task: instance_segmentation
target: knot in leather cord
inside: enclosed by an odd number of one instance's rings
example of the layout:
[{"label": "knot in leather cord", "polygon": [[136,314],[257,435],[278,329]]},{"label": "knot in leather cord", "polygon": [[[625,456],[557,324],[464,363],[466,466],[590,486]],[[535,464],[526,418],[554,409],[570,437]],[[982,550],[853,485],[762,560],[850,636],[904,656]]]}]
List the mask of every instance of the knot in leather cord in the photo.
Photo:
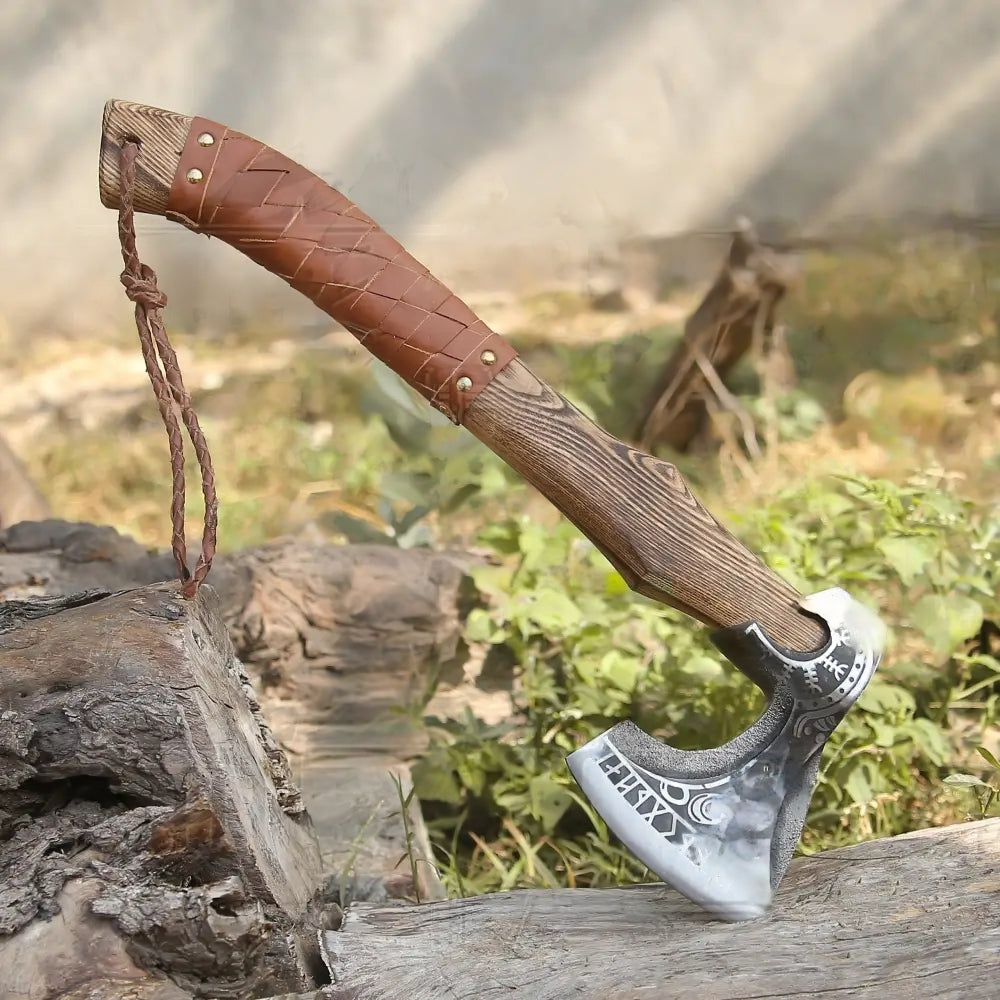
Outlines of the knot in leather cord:
[{"label": "knot in leather cord", "polygon": [[131,301],[148,309],[163,309],[166,305],[168,300],[166,294],[158,289],[155,272],[146,264],[140,262],[138,276],[127,269],[121,273],[120,279],[127,296]]}]

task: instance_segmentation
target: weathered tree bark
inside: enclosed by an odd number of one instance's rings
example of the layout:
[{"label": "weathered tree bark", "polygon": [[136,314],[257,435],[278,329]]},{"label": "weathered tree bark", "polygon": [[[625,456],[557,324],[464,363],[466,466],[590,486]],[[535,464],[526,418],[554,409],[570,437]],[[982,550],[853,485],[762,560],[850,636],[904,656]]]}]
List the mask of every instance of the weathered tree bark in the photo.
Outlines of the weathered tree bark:
[{"label": "weathered tree bark", "polygon": [[[441,895],[418,805],[410,805],[409,844],[398,801],[410,788],[407,758],[424,744],[418,709],[435,689],[458,709],[482,694],[465,672],[467,652],[461,640],[462,623],[474,597],[466,573],[474,558],[460,553],[280,541],[252,550],[218,557],[209,580],[220,596],[220,610],[238,654],[253,679],[265,714],[281,746],[288,752],[318,833],[326,874],[337,876],[336,898],[412,895],[425,899]],[[108,527],[49,521],[15,525],[0,533],[0,599],[64,596],[87,590],[137,587],[174,578],[176,570],[168,553],[152,553]],[[409,847],[418,858],[419,885],[412,886],[411,867],[398,863]]]},{"label": "weathered tree bark", "polygon": [[704,429],[711,405],[732,410],[736,402],[729,397],[724,381],[737,362],[754,346],[759,350],[766,347],[774,329],[776,308],[790,286],[798,280],[800,269],[799,258],[762,247],[749,224],[744,224],[734,235],[726,261],[698,307],[687,320],[682,341],[667,360],[642,412],[633,436],[645,450],[664,443],[677,451],[686,451]]},{"label": "weathered tree bark", "polygon": [[[164,974],[197,997],[260,996],[313,985],[316,960],[308,911],[322,877],[318,846],[287,763],[269,731],[219,616],[217,600],[207,587],[192,601],[181,600],[175,584],[160,584],[124,593],[97,592],[0,604],[0,997],[34,1000],[100,979],[138,979],[135,968]],[[113,926],[124,947],[106,932]]]},{"label": "weathered tree bark", "polygon": [[226,557],[222,562],[223,579],[213,582],[230,596],[223,613],[239,655],[259,681],[271,721],[295,747],[296,752],[321,756],[356,755],[363,726],[370,730],[365,742],[370,750],[407,752],[414,745],[414,722],[398,715],[400,706],[416,705],[439,684],[460,683],[467,651],[461,641],[462,624],[473,599],[465,572],[476,560],[464,554],[357,545],[344,546],[282,542]]},{"label": "weathered tree bark", "polygon": [[1000,977],[1000,820],[989,820],[877,841],[794,861],[768,917],[736,926],[715,921],[667,887],[658,884],[607,890],[531,890],[404,908],[354,907],[340,930],[324,932],[324,946],[335,984],[322,992],[330,1000],[438,1000],[443,997],[467,1000],[522,996],[537,1000],[637,1000],[648,997],[658,1000],[843,997],[914,1000],[994,996]]},{"label": "weathered tree bark", "polygon": [[0,959],[6,963],[0,969],[0,986],[4,1000],[44,997],[48,1000],[190,1000],[194,996],[157,972],[140,968],[128,953],[127,943],[110,921],[93,913],[90,906],[104,891],[104,884],[96,877],[72,877],[54,898],[54,917],[46,921],[35,921],[18,947],[0,942]]},{"label": "weathered tree bark", "polygon": [[[461,669],[460,624],[473,599],[465,573],[477,560],[463,553],[407,550],[375,545],[340,545],[280,540],[253,550],[217,556],[210,579],[238,654],[269,693],[308,701],[325,721],[330,710],[355,721],[359,710],[369,716],[398,701],[401,690],[414,696],[423,691],[428,671],[439,677],[445,664]],[[57,520],[18,523],[0,531],[0,599],[69,595],[91,589],[117,590],[171,580],[177,575],[170,553],[151,551],[109,527]]]},{"label": "weathered tree bark", "polygon": [[[419,700],[438,683],[459,683],[466,654],[461,641],[462,621],[475,599],[466,572],[477,560],[463,553],[407,550],[375,545],[339,545],[280,540],[256,549],[217,557],[210,579],[239,658],[248,668],[268,706],[269,721],[280,726],[283,714],[294,714],[299,737],[308,726],[323,728],[311,737],[323,743],[323,753],[355,752],[359,724],[385,723],[388,710]],[[169,553],[150,551],[110,527],[50,520],[17,524],[0,531],[0,599],[65,596],[93,589],[117,590],[173,580],[177,573]],[[413,736],[405,725],[396,734],[378,733],[380,748],[395,737],[403,748]],[[347,744],[338,737],[339,726],[349,726]]]}]

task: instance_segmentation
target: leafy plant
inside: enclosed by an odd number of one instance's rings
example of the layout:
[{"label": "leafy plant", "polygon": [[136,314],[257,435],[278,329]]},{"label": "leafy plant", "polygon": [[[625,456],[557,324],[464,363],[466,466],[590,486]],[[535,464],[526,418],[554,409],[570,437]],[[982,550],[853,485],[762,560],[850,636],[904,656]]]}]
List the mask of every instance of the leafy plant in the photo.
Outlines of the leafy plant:
[{"label": "leafy plant", "polygon": [[320,519],[323,526],[355,543],[394,544],[404,548],[427,546],[442,533],[433,527],[448,522],[454,527],[454,516],[462,507],[474,508],[510,488],[507,469],[494,454],[431,407],[382,364],[373,366],[373,380],[362,397],[361,408],[371,421],[384,429],[378,475],[374,478],[371,504],[375,518],[344,510],[333,511]]},{"label": "leafy plant", "polygon": [[[413,774],[455,891],[498,889],[514,885],[607,884],[644,875],[577,791],[564,761],[568,753],[619,719],[632,718],[647,731],[681,749],[719,745],[750,724],[761,711],[762,697],[682,615],[629,592],[623,580],[567,521],[546,528],[523,517],[511,517],[480,532],[478,541],[493,551],[495,563],[476,570],[473,579],[488,603],[468,616],[465,639],[516,666],[516,719],[490,727],[469,716],[457,723],[431,720],[433,743]],[[809,819],[804,849],[814,851],[858,836],[889,835],[917,827],[939,814],[949,793],[940,778],[965,751],[954,722],[959,716],[983,730],[994,721],[1000,674],[996,660],[969,645],[986,619],[1000,618],[994,581],[1000,545],[992,513],[955,493],[951,481],[930,472],[900,486],[884,480],[853,478],[802,483],[733,521],[737,532],[804,593],[839,584],[877,605],[889,628],[889,651],[884,666],[829,743]]]},{"label": "leafy plant", "polygon": [[773,423],[779,441],[788,441],[807,438],[828,419],[823,407],[814,397],[800,390],[789,390],[771,399],[759,395],[740,398],[740,402],[754,419],[760,429]]},{"label": "leafy plant", "polygon": [[977,751],[993,772],[988,781],[977,775],[959,772],[948,775],[944,780],[945,784],[954,787],[969,789],[976,798],[981,818],[1000,812],[996,807],[1000,802],[1000,762],[995,755],[984,746],[978,746]]}]

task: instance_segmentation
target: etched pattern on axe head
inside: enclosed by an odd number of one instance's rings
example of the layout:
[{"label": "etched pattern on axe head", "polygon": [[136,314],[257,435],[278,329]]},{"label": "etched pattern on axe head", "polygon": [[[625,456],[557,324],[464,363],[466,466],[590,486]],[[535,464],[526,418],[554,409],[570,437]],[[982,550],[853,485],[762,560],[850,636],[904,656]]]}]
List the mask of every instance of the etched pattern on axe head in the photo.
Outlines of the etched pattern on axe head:
[{"label": "etched pattern on axe head", "polygon": [[571,754],[567,761],[582,789],[615,834],[651,870],[701,906],[726,920],[749,920],[765,913],[798,842],[816,779],[823,745],[865,688],[880,660],[884,639],[882,626],[873,614],[838,588],[805,597],[801,607],[825,621],[830,638],[818,651],[802,656],[776,646],[754,621],[711,633],[713,642],[767,694],[770,706],[752,727],[724,747],[701,751],[680,751],[647,735],[630,722],[622,722]]}]

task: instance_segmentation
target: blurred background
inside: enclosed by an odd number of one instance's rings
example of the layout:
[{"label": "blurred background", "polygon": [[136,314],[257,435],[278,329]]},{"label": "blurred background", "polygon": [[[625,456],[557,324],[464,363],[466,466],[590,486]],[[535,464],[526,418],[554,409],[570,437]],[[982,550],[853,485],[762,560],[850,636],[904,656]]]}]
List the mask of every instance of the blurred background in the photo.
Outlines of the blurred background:
[{"label": "blurred background", "polygon": [[[0,113],[6,165],[0,176],[0,431],[0,524],[44,514],[111,525],[150,546],[167,546],[170,465],[121,284],[115,217],[97,199],[97,163],[103,103],[112,96],[218,120],[288,153],[349,195],[519,347],[530,365],[612,432],[676,463],[719,516],[804,592],[842,584],[882,611],[893,636],[886,668],[835,741],[807,829],[806,850],[996,812],[997,777],[985,753],[997,753],[1000,635],[996,572],[1000,475],[1000,254],[994,228],[1000,216],[1000,5],[939,0],[409,0],[147,0],[9,0],[0,7]],[[310,304],[229,248],[158,219],[140,219],[137,244],[170,300],[165,314],[211,443],[221,490],[220,546],[228,552],[291,535],[316,541],[469,551],[489,564],[472,574],[480,599],[460,647],[493,678],[481,712],[434,730],[413,775],[452,891],[526,884],[591,884],[642,877],[576,797],[562,755],[618,717],[632,717],[677,746],[715,746],[753,719],[760,701],[680,615],[635,598],[587,542],[465,432],[441,421]],[[713,387],[683,358],[692,345],[705,352],[722,388]],[[410,709],[422,718],[438,683],[425,677]]]},{"label": "blurred background", "polygon": [[[623,240],[729,227],[737,214],[805,236],[892,224],[995,217],[1000,211],[1000,183],[996,175],[999,9],[988,3],[955,6],[934,0],[698,2],[694,0],[427,0],[293,0],[277,5],[263,0],[37,1],[10,0],[0,12],[0,89],[6,156],[0,191],[3,214],[0,315],[19,328],[83,328],[120,320],[114,223],[96,199],[96,159],[103,102],[113,96],[222,121],[295,157],[355,198],[444,278],[466,289],[517,292],[579,282],[619,261]],[[175,323],[195,316],[228,322],[271,308],[292,324],[317,322],[311,312],[236,256],[156,224],[148,247],[174,296]]]}]

